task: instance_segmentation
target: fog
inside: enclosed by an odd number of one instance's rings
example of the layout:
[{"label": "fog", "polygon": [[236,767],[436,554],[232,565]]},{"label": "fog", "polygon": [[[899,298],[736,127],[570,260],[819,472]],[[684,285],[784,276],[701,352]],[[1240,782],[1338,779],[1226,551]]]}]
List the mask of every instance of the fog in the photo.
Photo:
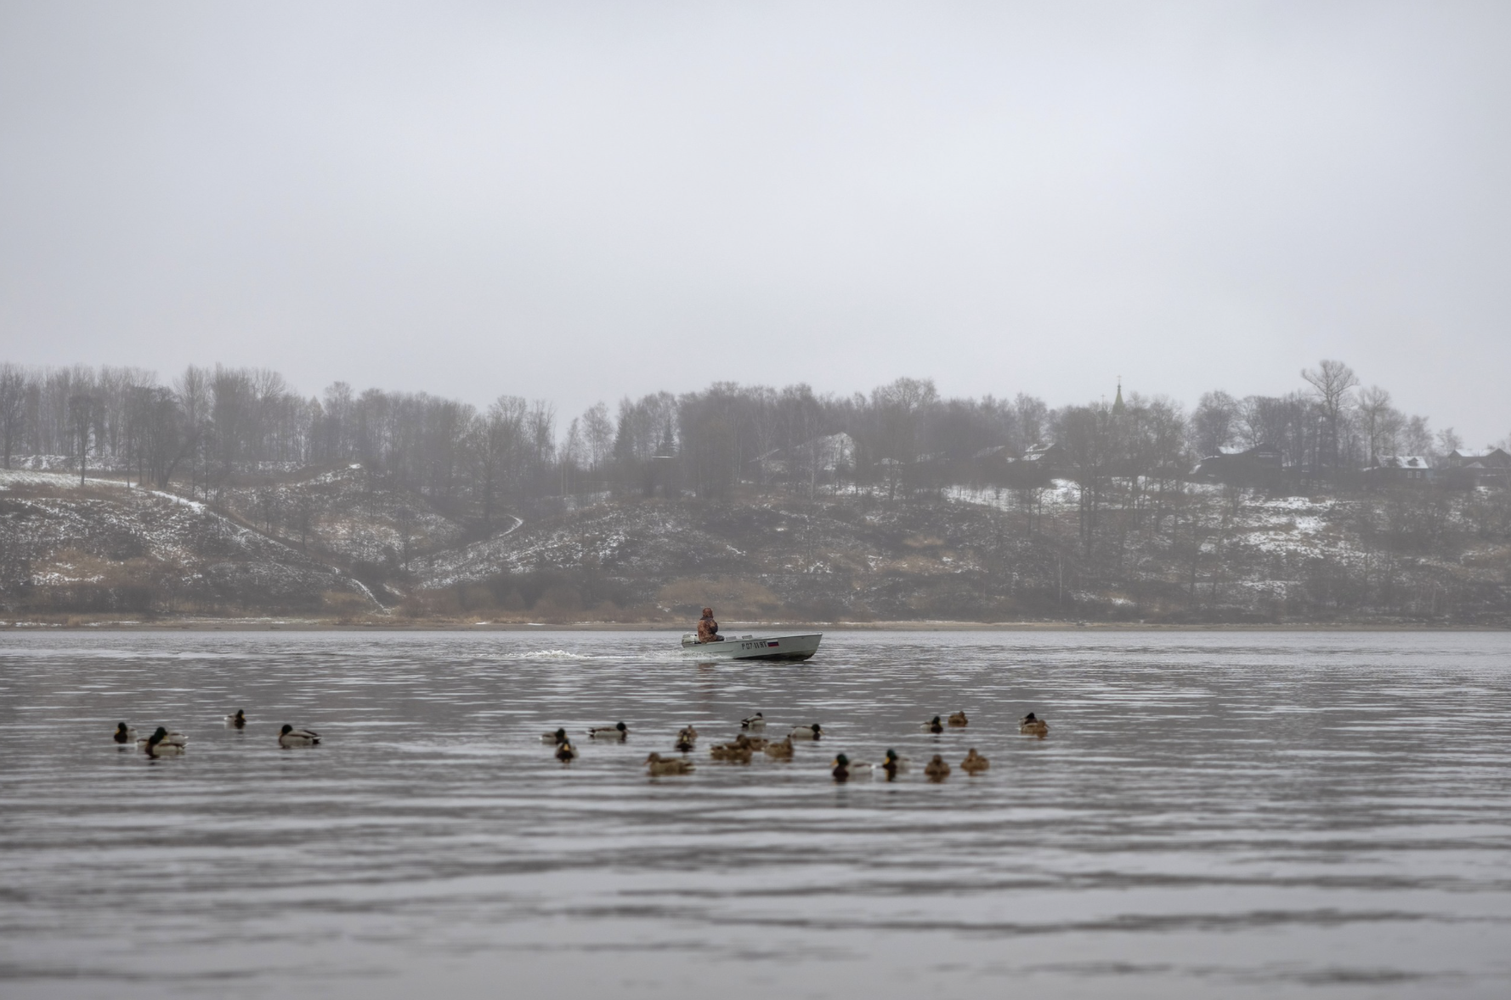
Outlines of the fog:
[{"label": "fog", "polygon": [[28,365],[130,364],[172,375],[189,363],[274,366],[308,396],[332,381],[441,393],[482,405],[502,393],[550,399],[568,416],[599,400],[719,382],[808,383],[821,392],[861,392],[901,376],[932,377],[945,395],[1036,393],[1056,405],[1109,396],[1116,384],[1193,403],[1203,391],[1281,394],[1301,389],[1300,368],[1334,357],[1475,446],[1507,435],[1511,250],[1511,8],[1493,3],[1021,4],[98,4],[0,2],[0,359]]}]

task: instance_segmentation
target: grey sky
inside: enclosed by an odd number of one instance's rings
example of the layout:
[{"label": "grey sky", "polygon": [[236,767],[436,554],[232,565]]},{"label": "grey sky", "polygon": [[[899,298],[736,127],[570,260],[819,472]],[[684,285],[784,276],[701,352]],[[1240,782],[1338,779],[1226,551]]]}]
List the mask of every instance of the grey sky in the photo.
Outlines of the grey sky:
[{"label": "grey sky", "polygon": [[932,376],[947,395],[1038,393],[1056,405],[1110,394],[1113,382],[1193,403],[1203,390],[1275,394],[1302,387],[1297,370],[1331,356],[1477,445],[1511,432],[1511,335],[1511,5],[1503,3],[1007,4],[467,4],[0,3],[0,360],[140,364],[168,377],[188,362],[273,366],[311,395],[333,379],[487,401],[501,392],[555,400],[563,422],[596,400],[732,380],[855,392],[903,375]]}]

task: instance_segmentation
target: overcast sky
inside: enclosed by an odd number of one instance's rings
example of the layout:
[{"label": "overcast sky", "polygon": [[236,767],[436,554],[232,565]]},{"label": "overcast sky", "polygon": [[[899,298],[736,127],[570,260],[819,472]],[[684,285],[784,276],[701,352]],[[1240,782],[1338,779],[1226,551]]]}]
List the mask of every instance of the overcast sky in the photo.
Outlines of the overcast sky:
[{"label": "overcast sky", "polygon": [[861,392],[900,376],[933,377],[945,395],[1038,393],[1054,405],[1109,396],[1115,384],[1192,403],[1205,390],[1275,394],[1302,388],[1298,369],[1334,357],[1477,445],[1511,433],[1511,3],[856,3],[179,3],[0,3],[0,359],[32,364],[139,364],[169,378],[187,363],[272,366],[308,395],[334,380],[487,401],[502,393],[553,399],[563,423],[596,400],[733,381]]}]

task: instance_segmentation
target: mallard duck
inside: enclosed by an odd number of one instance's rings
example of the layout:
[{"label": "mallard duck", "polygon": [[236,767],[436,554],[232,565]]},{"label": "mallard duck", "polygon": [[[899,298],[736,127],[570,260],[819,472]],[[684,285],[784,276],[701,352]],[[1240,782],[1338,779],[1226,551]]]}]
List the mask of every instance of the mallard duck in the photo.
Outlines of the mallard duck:
[{"label": "mallard duck", "polygon": [[228,715],[223,719],[228,726],[240,729],[245,727],[246,722],[244,710],[239,709],[232,715]]},{"label": "mallard duck", "polygon": [[578,757],[578,752],[574,746],[569,741],[565,740],[556,745],[555,757],[563,763],[569,763]]},{"label": "mallard duck", "polygon": [[[172,733],[160,726],[150,737],[139,741],[139,746],[149,755],[155,757],[176,755],[184,753],[185,740],[182,734]],[[176,736],[180,742],[173,742]]]},{"label": "mallard duck", "polygon": [[542,743],[554,745],[568,741],[567,731],[563,728],[559,728],[553,733],[546,733],[542,734],[541,739]]},{"label": "mallard duck", "polygon": [[1049,728],[1046,722],[1037,718],[1032,711],[1020,720],[1020,734],[1031,735],[1043,738],[1047,735]]},{"label": "mallard duck", "polygon": [[935,715],[932,719],[922,725],[922,728],[926,731],[936,734],[942,733],[945,727],[939,715]]},{"label": "mallard duck", "polygon": [[766,754],[774,758],[788,760],[792,759],[794,752],[792,741],[790,737],[778,742],[767,741],[763,749]]},{"label": "mallard duck", "polygon": [[164,727],[159,726],[151,737],[136,740],[139,749],[146,749],[150,741],[158,746],[167,745],[181,747],[186,746],[187,738],[184,734],[177,732],[170,732]]},{"label": "mallard duck", "polygon": [[842,753],[837,756],[833,762],[833,768],[831,772],[833,779],[837,782],[844,782],[848,781],[850,775],[849,768],[849,758]]},{"label": "mallard duck", "polygon": [[800,726],[793,729],[789,734],[788,738],[794,740],[819,740],[823,737],[823,732],[820,724],[815,723],[810,726]]},{"label": "mallard duck", "polygon": [[649,755],[646,761],[648,773],[653,776],[670,775],[681,775],[691,773],[694,769],[694,762],[681,758],[662,759],[659,753],[654,752]]},{"label": "mallard duck", "polygon": [[119,744],[124,744],[136,741],[137,737],[136,730],[127,726],[126,722],[119,722],[117,729],[113,734],[114,741]]},{"label": "mallard duck", "polygon": [[752,716],[741,721],[741,728],[748,730],[763,730],[767,724],[762,712],[758,711]]},{"label": "mallard duck", "polygon": [[284,724],[281,729],[278,741],[280,746],[285,748],[314,746],[320,744],[320,735],[312,731],[303,729],[295,729],[291,724]]},{"label": "mallard duck", "polygon": [[591,739],[616,739],[622,741],[627,738],[628,732],[626,724],[622,721],[610,726],[591,727],[587,732]]},{"label": "mallard duck", "polygon": [[679,742],[695,743],[699,734],[693,725],[688,725],[680,730],[678,736]]},{"label": "mallard duck", "polygon": [[990,764],[988,759],[978,754],[975,748],[970,748],[967,755],[960,765],[962,770],[969,774],[978,774],[989,769]]},{"label": "mallard duck", "polygon": [[680,752],[687,753],[694,749],[695,745],[692,741],[685,738],[679,734],[678,739],[674,745],[674,749]]},{"label": "mallard duck", "polygon": [[935,754],[932,759],[924,768],[925,775],[931,782],[941,782],[949,776],[951,768],[942,758],[940,754]]},{"label": "mallard duck", "polygon": [[952,727],[964,727],[968,725],[968,720],[965,712],[962,710],[951,714],[947,720],[947,724]]},{"label": "mallard duck", "polygon": [[873,777],[881,777],[891,781],[899,774],[909,771],[911,762],[909,758],[898,755],[894,749],[889,748],[885,753],[883,762],[873,766]]},{"label": "mallard duck", "polygon": [[762,751],[768,745],[770,741],[763,737],[748,737],[747,744],[752,751]]},{"label": "mallard duck", "polygon": [[749,763],[752,756],[752,750],[749,739],[740,733],[733,742],[712,746],[710,750],[712,759],[744,763]]}]

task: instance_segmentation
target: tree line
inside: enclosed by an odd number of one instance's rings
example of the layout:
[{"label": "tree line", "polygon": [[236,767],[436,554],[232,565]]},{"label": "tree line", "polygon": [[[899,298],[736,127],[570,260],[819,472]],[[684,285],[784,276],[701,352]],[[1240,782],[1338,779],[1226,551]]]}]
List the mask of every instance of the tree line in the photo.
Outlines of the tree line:
[{"label": "tree line", "polygon": [[173,484],[209,500],[235,476],[352,462],[426,497],[440,509],[493,522],[505,506],[553,496],[603,492],[725,497],[741,482],[812,492],[822,485],[877,486],[894,498],[957,483],[985,481],[1039,444],[1059,444],[1067,472],[1080,484],[1087,531],[1092,530],[1113,477],[1158,494],[1187,476],[1196,460],[1225,448],[1269,445],[1280,450],[1284,467],[1315,480],[1338,476],[1398,453],[1440,456],[1462,444],[1450,427],[1434,433],[1426,417],[1402,414],[1382,387],[1364,388],[1348,365],[1327,359],[1302,373],[1297,390],[1282,397],[1206,392],[1189,413],[1174,399],[1140,396],[1053,408],[1036,396],[942,398],[930,379],[902,378],[864,394],[819,394],[805,384],[778,388],[721,383],[678,396],[664,391],[593,406],[560,426],[552,403],[505,394],[484,408],[434,395],[331,384],[319,397],[300,395],[276,370],[191,366],[167,383],[141,368],[78,366],[42,369],[0,363],[0,448],[6,469],[20,458],[77,471],[107,470],[162,489]]}]

